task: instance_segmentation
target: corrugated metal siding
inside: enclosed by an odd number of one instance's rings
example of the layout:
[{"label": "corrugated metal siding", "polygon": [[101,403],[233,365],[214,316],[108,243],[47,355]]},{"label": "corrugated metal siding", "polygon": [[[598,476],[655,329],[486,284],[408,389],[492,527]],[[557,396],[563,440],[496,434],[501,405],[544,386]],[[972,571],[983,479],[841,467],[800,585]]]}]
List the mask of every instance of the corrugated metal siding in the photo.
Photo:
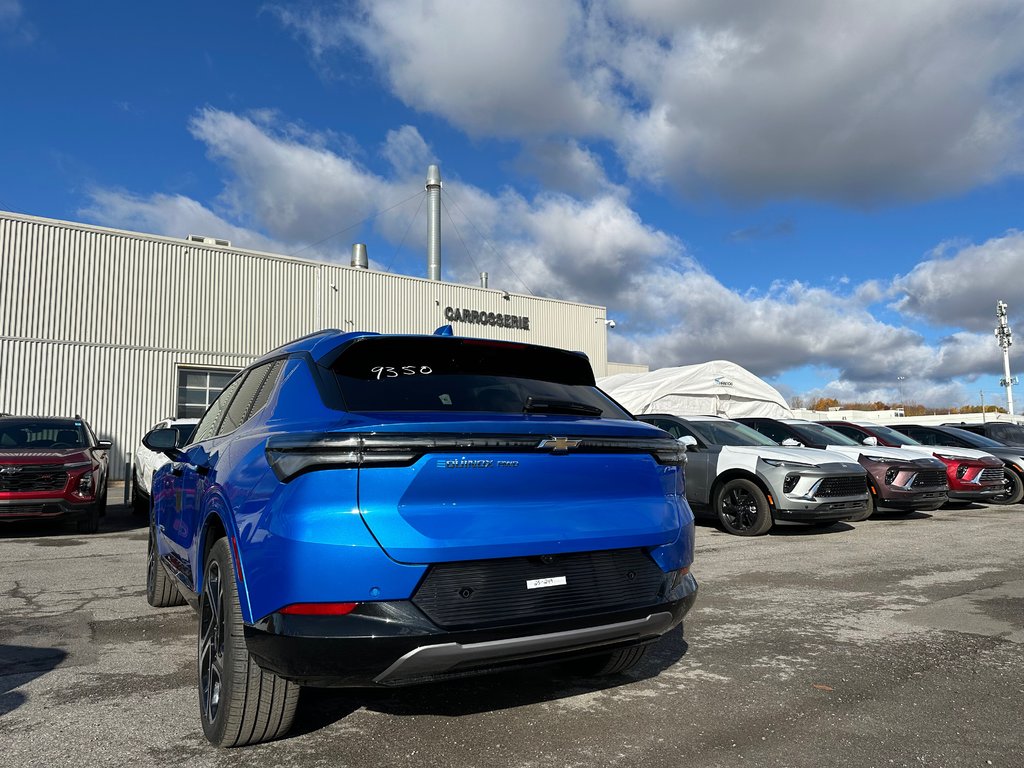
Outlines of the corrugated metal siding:
[{"label": "corrugated metal siding", "polygon": [[649,372],[649,366],[645,364],[619,363],[609,361],[606,365],[606,375],[609,376],[620,374],[636,374]]},{"label": "corrugated metal siding", "polygon": [[253,357],[133,349],[61,342],[0,340],[0,411],[29,415],[80,415],[89,422],[98,435],[114,440],[111,464],[114,478],[123,479],[125,461],[129,460],[143,434],[158,420],[174,415],[177,381],[177,367],[183,365],[241,368],[253,361]]},{"label": "corrugated metal siding", "polygon": [[278,345],[323,327],[384,332],[430,333],[447,322],[445,308],[450,307],[530,317],[530,330],[453,322],[455,334],[531,342],[582,351],[589,355],[598,377],[606,374],[607,338],[604,307],[511,294],[505,299],[504,292],[235,249],[212,247],[178,240],[0,212],[0,411],[39,415],[80,415],[116,443],[112,460],[117,479],[124,475],[124,462],[148,427],[174,412],[178,365],[239,368]]}]

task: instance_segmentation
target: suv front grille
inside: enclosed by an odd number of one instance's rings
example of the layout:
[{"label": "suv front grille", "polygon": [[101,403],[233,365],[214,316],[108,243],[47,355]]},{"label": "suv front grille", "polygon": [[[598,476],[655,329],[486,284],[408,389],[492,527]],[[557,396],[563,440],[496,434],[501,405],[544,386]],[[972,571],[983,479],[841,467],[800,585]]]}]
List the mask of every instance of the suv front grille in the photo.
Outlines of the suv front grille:
[{"label": "suv front grille", "polygon": [[947,486],[947,476],[945,470],[924,470],[916,473],[915,477],[910,487],[916,488],[935,486]]},{"label": "suv front grille", "polygon": [[[643,550],[617,550],[612,551],[439,564],[431,566],[425,578],[412,597],[412,602],[438,625],[444,628],[473,627],[522,623],[656,604],[664,577],[662,571]],[[526,583],[543,579],[564,580],[564,584],[529,588]]]},{"label": "suv front grille", "polygon": [[862,476],[852,475],[853,476],[826,477],[820,482],[815,493],[815,498],[829,498],[860,495],[867,492],[866,478]]},{"label": "suv front grille", "polygon": [[[8,465],[0,468],[0,492],[60,491],[64,489],[68,476],[67,472],[58,466],[40,466]],[[4,472],[3,469],[16,469],[16,472]]]},{"label": "suv front grille", "polygon": [[1002,482],[1004,475],[1004,468],[986,468],[981,473],[979,479],[979,483],[987,483]]}]

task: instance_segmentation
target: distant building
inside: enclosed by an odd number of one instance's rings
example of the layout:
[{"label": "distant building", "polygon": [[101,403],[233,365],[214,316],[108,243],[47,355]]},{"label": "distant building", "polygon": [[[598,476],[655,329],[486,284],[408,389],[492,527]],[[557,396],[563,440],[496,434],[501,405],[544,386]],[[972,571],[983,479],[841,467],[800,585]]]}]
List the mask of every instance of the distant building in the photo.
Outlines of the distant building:
[{"label": "distant building", "polygon": [[428,334],[449,323],[457,335],[522,341],[581,351],[588,354],[597,376],[607,375],[607,324],[605,307],[375,271],[361,267],[314,261],[232,247],[227,241],[200,236],[177,239],[0,211],[0,412],[33,415],[82,415],[98,433],[114,440],[113,478],[125,477],[125,464],[148,428],[163,417],[199,416],[235,372],[274,347],[321,328]]}]

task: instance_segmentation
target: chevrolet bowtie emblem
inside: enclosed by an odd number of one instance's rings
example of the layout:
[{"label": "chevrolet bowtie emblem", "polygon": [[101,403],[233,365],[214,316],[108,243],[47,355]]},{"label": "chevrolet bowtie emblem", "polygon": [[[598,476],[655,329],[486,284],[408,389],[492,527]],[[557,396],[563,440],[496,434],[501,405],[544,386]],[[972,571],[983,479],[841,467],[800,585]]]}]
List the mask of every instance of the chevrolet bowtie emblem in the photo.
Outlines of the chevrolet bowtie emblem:
[{"label": "chevrolet bowtie emblem", "polygon": [[1,468],[0,469],[0,474],[13,474],[21,472],[22,468],[18,466],[6,466]]},{"label": "chevrolet bowtie emblem", "polygon": [[554,453],[567,453],[570,448],[577,448],[580,444],[581,440],[572,440],[565,437],[555,437],[542,440],[538,447],[541,449],[547,449]]}]

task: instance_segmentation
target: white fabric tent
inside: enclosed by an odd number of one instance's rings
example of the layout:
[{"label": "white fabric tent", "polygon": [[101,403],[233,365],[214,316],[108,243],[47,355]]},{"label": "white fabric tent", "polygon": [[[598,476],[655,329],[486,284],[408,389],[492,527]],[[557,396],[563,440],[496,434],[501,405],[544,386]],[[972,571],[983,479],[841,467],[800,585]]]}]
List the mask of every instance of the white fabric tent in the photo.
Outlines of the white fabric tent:
[{"label": "white fabric tent", "polygon": [[696,415],[720,415],[730,418],[747,417],[792,418],[793,414],[785,400],[777,390],[741,366],[728,361],[717,360],[695,365],[660,369],[640,374],[622,374],[598,379],[597,385],[633,414],[668,413],[679,416]]}]

